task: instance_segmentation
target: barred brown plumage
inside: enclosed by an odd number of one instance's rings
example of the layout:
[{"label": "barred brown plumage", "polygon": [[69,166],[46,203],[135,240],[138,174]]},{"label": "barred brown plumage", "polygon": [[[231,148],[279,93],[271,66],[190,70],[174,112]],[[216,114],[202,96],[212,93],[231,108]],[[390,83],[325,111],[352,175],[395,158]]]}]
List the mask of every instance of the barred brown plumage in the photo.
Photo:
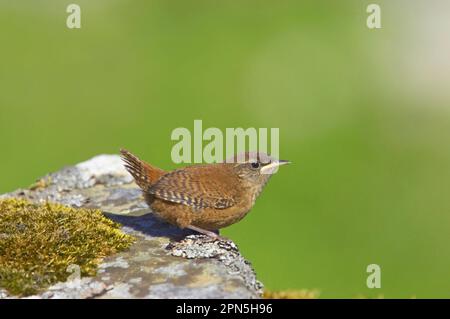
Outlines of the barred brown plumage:
[{"label": "barred brown plumage", "polygon": [[156,215],[166,221],[182,228],[189,228],[214,237],[218,237],[213,231],[226,227],[240,220],[249,212],[258,196],[277,167],[289,161],[279,161],[263,153],[246,153],[241,157],[236,157],[244,160],[237,163],[219,163],[194,165],[168,172],[147,163],[125,150],[120,150],[125,164],[125,167],[135,180],[137,185],[142,189],[146,202]]},{"label": "barred brown plumage", "polygon": [[125,166],[128,171],[133,177],[138,185],[143,189],[149,186],[157,180],[166,173],[164,170],[160,169],[149,164],[141,160],[131,153],[126,150],[121,149],[122,158],[125,163]]}]

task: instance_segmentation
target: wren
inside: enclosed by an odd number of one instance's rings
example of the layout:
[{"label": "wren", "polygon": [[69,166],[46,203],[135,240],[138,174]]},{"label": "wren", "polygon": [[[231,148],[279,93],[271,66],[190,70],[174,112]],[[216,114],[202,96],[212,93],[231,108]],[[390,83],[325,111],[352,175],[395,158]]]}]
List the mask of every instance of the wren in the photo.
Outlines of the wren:
[{"label": "wren", "polygon": [[215,238],[219,237],[215,231],[240,221],[251,209],[267,182],[279,166],[291,162],[283,160],[278,160],[262,152],[257,153],[247,152],[234,157],[232,162],[228,161],[222,163],[200,164],[189,166],[171,171],[165,171],[141,160],[130,152],[122,149],[121,154],[126,168],[142,191],[146,202],[155,215],[169,223],[182,228],[187,228]]}]

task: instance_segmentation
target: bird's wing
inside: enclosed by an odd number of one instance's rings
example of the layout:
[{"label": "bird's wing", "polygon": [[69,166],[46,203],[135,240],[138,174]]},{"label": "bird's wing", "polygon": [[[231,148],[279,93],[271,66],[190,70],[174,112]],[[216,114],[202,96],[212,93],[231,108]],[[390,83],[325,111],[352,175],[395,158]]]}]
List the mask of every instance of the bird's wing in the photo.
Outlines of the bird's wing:
[{"label": "bird's wing", "polygon": [[157,198],[172,202],[186,205],[198,209],[207,208],[224,209],[235,205],[238,193],[235,177],[226,169],[218,170],[216,165],[221,164],[212,164],[208,165],[202,165],[192,166],[182,169],[170,172],[160,178],[153,186],[149,188],[148,192]]}]

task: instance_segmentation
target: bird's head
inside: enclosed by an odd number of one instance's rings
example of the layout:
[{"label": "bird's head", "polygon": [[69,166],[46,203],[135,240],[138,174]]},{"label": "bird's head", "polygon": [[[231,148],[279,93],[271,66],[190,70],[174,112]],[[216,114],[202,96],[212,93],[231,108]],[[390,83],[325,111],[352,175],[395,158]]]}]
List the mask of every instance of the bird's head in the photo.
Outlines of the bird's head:
[{"label": "bird's head", "polygon": [[259,187],[258,194],[272,175],[278,171],[278,167],[282,165],[289,164],[290,162],[286,160],[279,160],[262,152],[247,152],[236,155],[226,162],[233,162],[233,168],[237,175],[250,186]]}]

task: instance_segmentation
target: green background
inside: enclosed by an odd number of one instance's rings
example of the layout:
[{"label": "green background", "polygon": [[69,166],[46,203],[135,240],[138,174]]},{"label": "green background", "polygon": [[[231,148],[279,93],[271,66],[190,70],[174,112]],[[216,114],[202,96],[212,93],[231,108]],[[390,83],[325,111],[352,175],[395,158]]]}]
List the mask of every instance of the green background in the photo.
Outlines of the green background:
[{"label": "green background", "polygon": [[[101,153],[117,153],[120,147],[126,147],[150,162],[165,169],[178,167],[170,159],[172,129],[179,127],[193,128],[194,119],[203,119],[203,127],[275,127],[280,128],[280,156],[293,162],[273,177],[249,215],[241,222],[224,230],[224,235],[232,238],[255,267],[261,281],[270,289],[318,289],[323,297],[450,297],[450,142],[450,85],[449,10],[444,1],[376,1],[382,7],[382,29],[372,31],[366,27],[368,1],[178,1],[76,0],[82,11],[82,28],[71,30],[66,27],[68,1],[2,1],[0,5],[0,193],[28,186],[38,177]],[[366,285],[366,266],[373,263],[380,265],[382,272],[382,289],[368,289]]]}]

